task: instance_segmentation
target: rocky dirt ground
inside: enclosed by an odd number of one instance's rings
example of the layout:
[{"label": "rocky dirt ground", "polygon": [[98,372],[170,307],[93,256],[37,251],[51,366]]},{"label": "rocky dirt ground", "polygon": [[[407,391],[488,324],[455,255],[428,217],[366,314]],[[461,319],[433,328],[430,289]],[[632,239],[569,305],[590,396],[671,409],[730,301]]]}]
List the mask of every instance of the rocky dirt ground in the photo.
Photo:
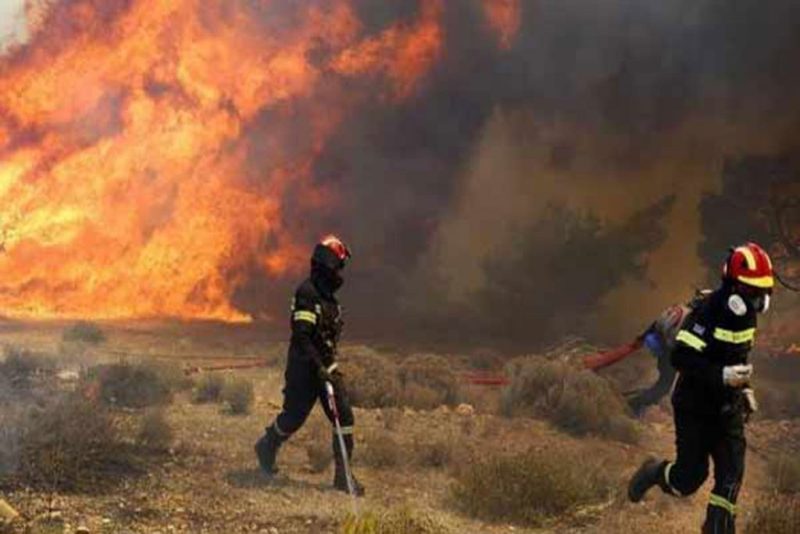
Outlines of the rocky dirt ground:
[{"label": "rocky dirt ground", "polygon": [[[624,481],[647,454],[670,456],[673,450],[670,414],[658,406],[645,415],[645,435],[638,446],[592,438],[577,439],[558,431],[546,422],[523,418],[508,419],[493,413],[493,391],[467,390],[465,401],[474,405],[476,411],[443,407],[426,412],[407,409],[357,410],[357,439],[360,443],[355,462],[356,473],[367,488],[367,496],[356,504],[360,511],[405,506],[430,513],[456,533],[561,532],[698,532],[704,512],[707,487],[695,497],[681,501],[652,493],[643,504],[631,505],[624,500]],[[161,354],[206,354],[222,358],[256,354],[276,364],[267,368],[235,371],[255,383],[256,397],[251,414],[240,416],[225,415],[216,404],[193,405],[188,392],[179,394],[165,412],[176,436],[170,452],[139,476],[127,479],[99,495],[60,495],[16,489],[3,495],[24,517],[9,532],[63,533],[336,533],[353,505],[349,497],[331,490],[332,467],[316,473],[311,467],[307,448],[320,439],[329,440],[319,407],[307,425],[280,452],[281,477],[274,481],[265,480],[257,471],[252,445],[279,410],[282,380],[281,360],[282,346],[246,337],[199,344],[187,333],[156,338],[136,329],[116,334],[90,357],[115,358],[122,352]],[[457,511],[450,498],[451,472],[474,455],[492,455],[532,448],[572,449],[603,462],[619,479],[619,493],[611,501],[583,512],[583,519],[552,523],[546,529],[532,530],[505,524],[487,524],[469,518]],[[750,449],[747,476],[741,499],[744,523],[756,500],[766,494],[765,459],[797,441],[800,432],[796,421],[762,421],[749,425]],[[375,435],[390,435],[402,446],[397,467],[382,468],[361,460]],[[0,341],[58,351],[57,329],[3,331]],[[448,466],[436,467],[411,460],[420,443],[447,443]]]}]

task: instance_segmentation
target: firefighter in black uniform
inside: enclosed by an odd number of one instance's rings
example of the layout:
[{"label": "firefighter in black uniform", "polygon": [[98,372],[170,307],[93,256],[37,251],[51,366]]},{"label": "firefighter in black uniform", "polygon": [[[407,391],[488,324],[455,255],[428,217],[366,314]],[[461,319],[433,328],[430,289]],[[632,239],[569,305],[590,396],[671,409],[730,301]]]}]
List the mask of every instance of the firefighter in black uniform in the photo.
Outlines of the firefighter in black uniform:
[{"label": "firefighter in black uniform", "polygon": [[639,502],[653,485],[659,485],[664,492],[676,496],[688,496],[697,491],[708,477],[709,457],[713,459],[715,484],[710,495],[703,533],[735,533],[736,502],[744,474],[746,442],[743,429],[746,418],[758,408],[750,384],[753,367],[748,362],[748,354],[753,345],[757,324],[757,314],[768,311],[774,281],[771,260],[765,251],[756,244],[749,243],[731,251],[725,265],[722,285],[696,310],[692,312],[677,335],[672,361],[679,374],[673,395],[677,458],[673,463],[648,458],[629,482],[628,495],[632,502]]},{"label": "firefighter in black uniform", "polygon": [[[333,422],[333,414],[328,404],[325,382],[333,383],[347,455],[351,457],[353,450],[353,412],[345,392],[336,360],[336,349],[342,328],[341,309],[334,295],[343,283],[341,273],[350,255],[348,248],[335,236],[327,236],[315,247],[311,261],[311,276],[300,285],[295,294],[291,315],[291,328],[292,334],[285,376],[283,409],[274,422],[267,428],[264,436],[256,443],[255,448],[261,469],[269,476],[276,474],[276,455],[281,445],[303,425],[318,399],[319,399],[328,418]],[[335,464],[334,488],[348,493],[347,477],[338,439],[334,432],[333,445]],[[364,495],[363,487],[351,476],[355,494]]]}]

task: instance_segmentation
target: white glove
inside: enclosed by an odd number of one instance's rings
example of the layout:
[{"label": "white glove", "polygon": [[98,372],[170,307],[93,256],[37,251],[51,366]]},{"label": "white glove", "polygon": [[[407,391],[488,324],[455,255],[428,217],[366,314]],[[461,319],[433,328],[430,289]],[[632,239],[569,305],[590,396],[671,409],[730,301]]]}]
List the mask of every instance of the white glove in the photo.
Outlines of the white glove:
[{"label": "white glove", "polygon": [[752,365],[748,364],[748,365],[741,364],[739,365],[727,366],[723,368],[723,380],[724,384],[730,387],[739,388],[748,385],[753,369]]}]

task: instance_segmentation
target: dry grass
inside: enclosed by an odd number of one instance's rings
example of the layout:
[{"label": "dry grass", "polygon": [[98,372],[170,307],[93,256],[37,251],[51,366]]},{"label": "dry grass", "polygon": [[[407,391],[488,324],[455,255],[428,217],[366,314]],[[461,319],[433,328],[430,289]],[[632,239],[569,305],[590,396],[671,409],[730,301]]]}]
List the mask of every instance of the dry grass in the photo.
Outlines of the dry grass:
[{"label": "dry grass", "polygon": [[774,495],[758,501],[755,508],[746,525],[745,534],[795,534],[800,524],[800,497],[794,496],[788,496]]},{"label": "dry grass", "polygon": [[448,434],[441,436],[433,436],[428,439],[415,440],[413,450],[416,464],[427,469],[443,469],[449,467],[465,450],[465,445],[453,435]]},{"label": "dry grass", "polygon": [[452,531],[435,518],[431,514],[405,506],[382,512],[370,512],[364,513],[357,517],[350,516],[344,522],[341,529],[341,534],[447,534]]},{"label": "dry grass", "polygon": [[390,469],[400,465],[404,458],[402,445],[389,433],[385,432],[370,432],[365,435],[359,443],[359,449],[357,457],[360,462],[370,467],[377,469]]},{"label": "dry grass", "polygon": [[768,472],[778,492],[784,494],[796,494],[800,493],[800,458],[795,454],[781,454],[777,456],[769,459],[768,466]]},{"label": "dry grass", "polygon": [[560,428],[576,435],[596,434],[630,443],[636,442],[639,437],[639,426],[630,418],[623,398],[606,380],[589,371],[579,369],[563,362],[533,356],[512,360],[507,366],[507,372],[511,379],[511,384],[504,392],[501,407],[503,414],[507,416],[527,415],[546,418]]},{"label": "dry grass", "polygon": [[154,409],[147,412],[141,419],[136,439],[136,444],[145,449],[155,452],[163,452],[168,450],[173,441],[174,433],[172,428],[167,420],[163,410]]},{"label": "dry grass", "polygon": [[232,377],[225,381],[224,385],[220,394],[220,400],[225,404],[227,413],[235,415],[241,415],[249,413],[255,400],[254,387],[252,381],[245,379]]},{"label": "dry grass", "polygon": [[757,415],[758,418],[779,420],[784,419],[791,419],[800,417],[800,390],[797,389],[794,384],[788,384],[777,382],[762,382],[756,393],[758,398],[760,409]]},{"label": "dry grass", "polygon": [[458,473],[452,492],[457,507],[466,514],[490,522],[509,522],[522,525],[541,526],[551,519],[558,517],[562,519],[574,515],[580,508],[601,502],[609,498],[614,486],[612,479],[599,465],[591,463],[583,456],[553,450],[549,451],[532,451],[512,456],[493,457],[473,463]]}]

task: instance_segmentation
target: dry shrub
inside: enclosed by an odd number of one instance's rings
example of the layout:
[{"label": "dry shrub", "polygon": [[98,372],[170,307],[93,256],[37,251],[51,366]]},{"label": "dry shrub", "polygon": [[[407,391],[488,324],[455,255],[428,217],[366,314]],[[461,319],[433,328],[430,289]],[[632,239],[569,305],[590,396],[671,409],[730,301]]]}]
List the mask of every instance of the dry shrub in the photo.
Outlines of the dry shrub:
[{"label": "dry shrub", "polygon": [[456,444],[446,439],[432,440],[434,441],[417,442],[414,447],[416,462],[421,466],[427,468],[436,468],[441,469],[449,466],[455,457],[455,450]]},{"label": "dry shrub", "polygon": [[401,445],[396,441],[392,435],[386,432],[373,432],[367,434],[359,444],[359,452],[358,457],[361,462],[373,468],[380,469],[387,469],[395,467],[400,464],[403,457],[403,451]]},{"label": "dry shrub", "polygon": [[395,408],[387,408],[381,411],[384,428],[388,431],[394,431],[398,429],[403,419],[403,413],[401,409]]},{"label": "dry shrub", "polygon": [[429,387],[413,383],[409,383],[403,388],[402,397],[402,405],[418,410],[433,410],[442,405],[442,394],[439,392]]},{"label": "dry shrub", "polygon": [[100,400],[107,404],[117,406],[129,408],[143,408],[171,403],[173,393],[172,386],[166,377],[162,375],[158,366],[147,363],[123,363],[97,366],[89,370],[89,378],[97,384],[98,395]]},{"label": "dry shrub", "polygon": [[800,524],[800,497],[794,496],[771,495],[758,501],[745,529],[745,534],[795,534]]},{"label": "dry shrub", "polygon": [[342,534],[447,534],[452,531],[428,513],[405,506],[386,511],[381,513],[371,512],[364,513],[358,516],[349,516],[344,522],[341,529]]},{"label": "dry shrub", "polygon": [[208,403],[219,402],[225,385],[225,380],[223,376],[214,372],[202,374],[196,382],[192,394],[192,401],[196,403]]},{"label": "dry shrub", "polygon": [[24,424],[29,416],[29,410],[24,406],[17,404],[13,405],[5,406],[0,410],[0,480],[12,474],[17,470],[20,452],[20,447],[21,435],[25,425]]},{"label": "dry shrub", "polygon": [[235,415],[240,415],[249,413],[252,407],[255,398],[253,382],[249,380],[238,378],[229,378],[225,382],[220,395],[220,399],[225,405],[228,413]]},{"label": "dry shrub", "polygon": [[800,391],[793,384],[789,385],[780,383],[776,383],[760,382],[761,387],[758,388],[756,392],[760,408],[757,417],[761,419],[771,419],[776,420],[800,418]]},{"label": "dry shrub", "polygon": [[319,418],[315,418],[306,425],[309,429],[309,440],[305,448],[309,463],[309,467],[313,473],[320,473],[324,471],[329,467],[333,460],[332,443],[332,435],[331,426],[327,419]]},{"label": "dry shrub", "polygon": [[400,396],[400,386],[396,365],[389,357],[367,347],[357,346],[346,349],[342,367],[344,372],[348,391],[353,406],[364,408],[378,408],[394,406],[398,404]]},{"label": "dry shrub", "polygon": [[460,388],[458,376],[452,369],[451,363],[443,356],[432,354],[418,354],[410,357],[403,361],[399,370],[400,383],[403,389],[403,404],[419,409],[432,409],[442,405],[456,405],[460,400]]},{"label": "dry shrub", "polygon": [[192,389],[194,385],[194,380],[186,371],[183,367],[175,363],[162,361],[150,361],[146,363],[147,367],[151,369],[158,374],[162,382],[166,384],[172,391],[188,391]]},{"label": "dry shrub", "polygon": [[94,323],[83,321],[79,321],[63,331],[62,336],[62,340],[68,342],[80,342],[90,344],[99,344],[106,341],[106,335],[98,325]]},{"label": "dry shrub", "polygon": [[21,431],[18,476],[25,485],[60,491],[96,491],[130,470],[131,465],[125,448],[121,441],[118,428],[111,416],[106,410],[77,395],[72,395],[31,414],[25,421]]},{"label": "dry shrub", "polygon": [[38,374],[54,369],[55,365],[54,360],[45,356],[17,346],[11,345],[6,345],[3,350],[4,359],[0,364],[0,377],[4,379],[4,383],[16,390],[22,390],[29,389],[31,385],[31,380]]},{"label": "dry shrub", "polygon": [[628,415],[627,407],[621,395],[613,389],[610,383],[592,372],[574,367],[564,362],[547,360],[541,357],[528,357],[512,360],[506,368],[512,382],[502,395],[501,410],[507,416],[529,415],[546,418],[560,428],[577,435],[592,433],[630,443],[637,442],[639,435],[639,427]]},{"label": "dry shrub", "polygon": [[548,520],[557,517],[562,518],[576,513],[583,507],[599,503],[611,496],[614,485],[610,476],[597,465],[588,463],[585,457],[557,450],[537,451],[532,450],[518,455],[495,457],[472,463],[460,471],[452,488],[452,494],[457,507],[467,514],[482,520],[510,522],[522,525],[541,526]]},{"label": "dry shrub", "polygon": [[796,494],[800,493],[800,458],[795,454],[782,454],[778,456],[771,458],[768,463],[768,470],[777,491],[783,494]]},{"label": "dry shrub", "polygon": [[136,442],[139,446],[152,451],[162,452],[168,450],[174,438],[174,433],[171,426],[167,420],[163,410],[150,410],[141,419],[138,432],[136,438]]}]

